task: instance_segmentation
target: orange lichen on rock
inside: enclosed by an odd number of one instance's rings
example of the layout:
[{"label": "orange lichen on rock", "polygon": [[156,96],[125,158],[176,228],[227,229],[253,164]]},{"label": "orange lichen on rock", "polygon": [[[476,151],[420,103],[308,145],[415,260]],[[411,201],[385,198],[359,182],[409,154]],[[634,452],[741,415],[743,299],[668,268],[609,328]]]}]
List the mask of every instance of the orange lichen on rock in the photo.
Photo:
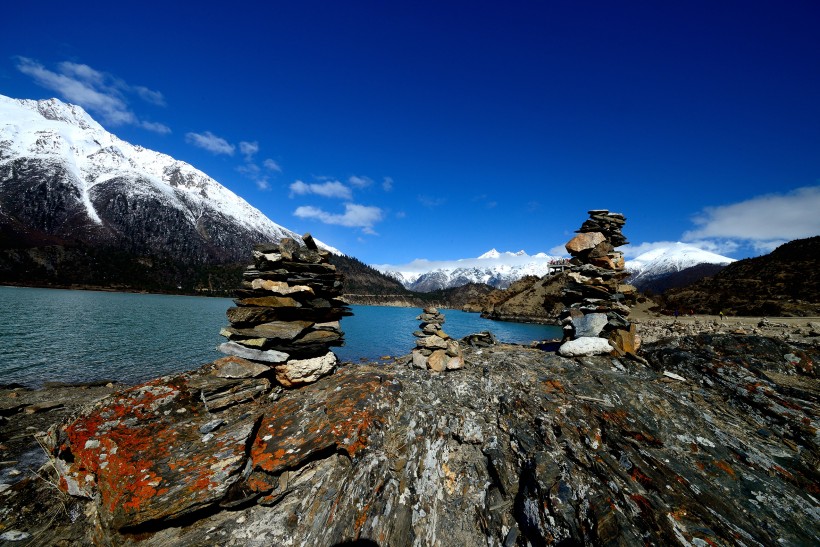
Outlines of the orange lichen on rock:
[{"label": "orange lichen on rock", "polygon": [[[392,401],[399,387],[385,377],[372,373],[365,375],[353,375],[340,371],[323,382],[304,387],[301,391],[311,391],[306,398],[302,392],[298,400],[305,406],[300,407],[295,397],[285,398],[275,403],[262,420],[258,433],[251,447],[251,460],[254,468],[273,474],[296,467],[318,452],[341,451],[352,458],[367,445],[368,435],[386,419],[383,415],[384,401]],[[298,422],[293,419],[298,414]]]}]

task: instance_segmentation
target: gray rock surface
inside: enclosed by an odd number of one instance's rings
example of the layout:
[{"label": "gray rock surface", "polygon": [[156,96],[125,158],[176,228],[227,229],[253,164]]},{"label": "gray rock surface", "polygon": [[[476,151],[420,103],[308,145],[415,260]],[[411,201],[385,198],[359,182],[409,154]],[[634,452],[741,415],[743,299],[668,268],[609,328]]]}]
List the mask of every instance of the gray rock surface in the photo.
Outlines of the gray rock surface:
[{"label": "gray rock surface", "polygon": [[[84,470],[89,499],[60,495],[42,479],[26,479],[1,494],[0,529],[28,533],[36,544],[68,542],[120,545],[337,545],[358,540],[367,545],[544,545],[548,544],[697,545],[807,545],[819,543],[818,414],[818,349],[755,336],[707,334],[664,339],[640,350],[647,363],[608,356],[568,358],[527,348],[503,345],[463,350],[469,367],[438,376],[400,363],[385,366],[351,365],[298,390],[285,390],[260,380],[227,380],[214,377],[212,366],[115,395],[55,430],[51,453],[59,467]],[[105,479],[114,464],[129,460],[111,453],[113,439],[142,443],[139,431],[152,432],[151,439],[184,438],[178,461],[174,443],[145,443],[133,480],[122,466],[118,482]],[[257,392],[218,411],[205,411],[198,393]],[[196,493],[199,480],[214,484],[202,494],[155,498],[132,488],[145,478],[159,490]],[[231,439],[231,466],[221,468],[218,439]],[[107,416],[107,431],[124,433],[122,437],[91,435],[97,417]],[[114,520],[105,515],[111,499],[129,501]],[[149,405],[140,416],[125,412],[134,396]],[[55,485],[60,483],[50,466],[42,470]]]}]

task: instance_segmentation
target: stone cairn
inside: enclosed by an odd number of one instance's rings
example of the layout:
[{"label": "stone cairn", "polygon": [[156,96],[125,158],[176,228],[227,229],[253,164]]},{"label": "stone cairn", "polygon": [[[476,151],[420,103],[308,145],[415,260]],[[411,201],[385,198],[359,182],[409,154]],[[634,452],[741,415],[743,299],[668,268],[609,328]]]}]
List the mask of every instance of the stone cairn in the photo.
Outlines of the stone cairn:
[{"label": "stone cairn", "polygon": [[416,337],[416,347],[412,352],[411,364],[417,368],[439,372],[464,368],[464,358],[458,342],[454,340],[442,330],[442,326],[445,321],[445,316],[434,307],[423,308],[423,313],[415,318],[420,321],[420,329],[412,334]]},{"label": "stone cairn", "polygon": [[638,293],[634,286],[621,283],[630,274],[624,268],[623,253],[614,249],[628,243],[621,230],[626,220],[622,214],[610,212],[604,209],[588,210],[589,217],[577,231],[578,235],[565,244],[571,256],[567,285],[563,291],[562,300],[566,307],[560,316],[564,331],[564,342],[558,352],[567,355],[614,352],[634,354],[640,343],[634,327],[627,319],[630,312],[629,304],[633,304]]},{"label": "stone cairn", "polygon": [[220,334],[229,339],[217,348],[223,353],[254,362],[274,369],[276,379],[280,384],[289,387],[310,383],[331,372],[336,363],[336,355],[328,348],[343,345],[343,334],[338,321],[344,316],[352,314],[348,306],[340,299],[343,277],[328,260],[329,253],[319,249],[310,234],[304,234],[303,244],[286,237],[278,244],[261,244],[253,247],[254,264],[247,267],[243,275],[242,289],[235,291],[235,305],[226,312],[231,326],[223,329]]}]

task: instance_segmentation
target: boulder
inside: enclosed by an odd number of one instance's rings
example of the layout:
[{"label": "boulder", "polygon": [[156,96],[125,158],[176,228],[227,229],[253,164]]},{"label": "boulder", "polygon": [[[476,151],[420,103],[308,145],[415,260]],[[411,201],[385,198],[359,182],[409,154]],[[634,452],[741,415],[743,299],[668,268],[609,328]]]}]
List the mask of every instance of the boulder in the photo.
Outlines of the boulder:
[{"label": "boulder", "polygon": [[439,349],[434,351],[428,358],[427,365],[429,369],[435,372],[442,372],[447,369],[448,362],[450,361],[450,358],[444,350]]},{"label": "boulder", "polygon": [[607,354],[612,352],[613,348],[607,339],[596,337],[584,337],[564,342],[559,348],[558,353],[563,356],[568,357],[589,356],[594,355]]},{"label": "boulder", "polygon": [[599,232],[588,232],[579,234],[566,243],[565,248],[570,254],[574,256],[591,250],[606,240],[605,236]]}]

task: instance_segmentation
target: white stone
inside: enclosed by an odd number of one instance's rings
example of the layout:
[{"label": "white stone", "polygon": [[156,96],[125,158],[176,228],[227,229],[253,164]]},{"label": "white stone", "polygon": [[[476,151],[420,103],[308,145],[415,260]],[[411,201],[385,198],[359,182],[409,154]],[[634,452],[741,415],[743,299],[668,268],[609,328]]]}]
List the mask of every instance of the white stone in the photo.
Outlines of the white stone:
[{"label": "white stone", "polygon": [[257,350],[243,346],[234,342],[227,342],[219,345],[217,349],[222,353],[256,361],[261,361],[271,363],[284,363],[290,356],[286,353],[274,350]]},{"label": "white stone", "polygon": [[559,354],[566,357],[586,356],[610,353],[613,349],[607,339],[596,337],[582,337],[574,340],[568,341],[561,345],[558,351]]},{"label": "white stone", "polygon": [[312,358],[299,360],[295,359],[290,360],[283,364],[276,365],[276,378],[279,383],[287,387],[314,382],[331,371],[336,363],[337,359],[334,353],[330,351],[323,356]]}]

